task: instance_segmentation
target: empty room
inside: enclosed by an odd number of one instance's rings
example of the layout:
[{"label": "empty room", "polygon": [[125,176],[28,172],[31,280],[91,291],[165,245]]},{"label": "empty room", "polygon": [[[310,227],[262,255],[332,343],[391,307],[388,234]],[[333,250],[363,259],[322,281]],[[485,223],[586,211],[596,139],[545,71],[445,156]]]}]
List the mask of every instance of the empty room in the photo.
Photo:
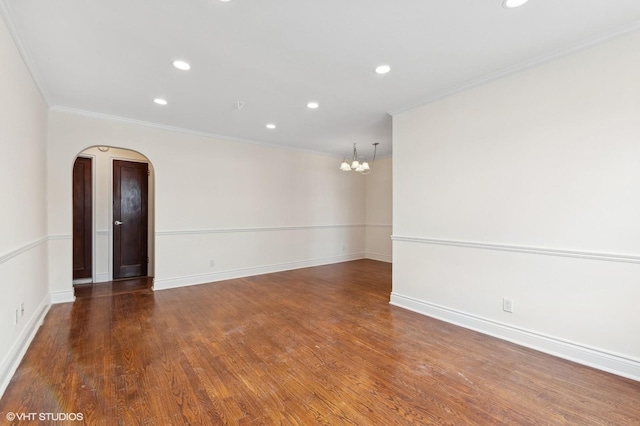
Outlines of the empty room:
[{"label": "empty room", "polygon": [[629,0],[463,0],[459,1],[155,0],[0,0],[0,383],[1,424],[174,425],[210,424],[449,425],[640,425],[640,2]]}]

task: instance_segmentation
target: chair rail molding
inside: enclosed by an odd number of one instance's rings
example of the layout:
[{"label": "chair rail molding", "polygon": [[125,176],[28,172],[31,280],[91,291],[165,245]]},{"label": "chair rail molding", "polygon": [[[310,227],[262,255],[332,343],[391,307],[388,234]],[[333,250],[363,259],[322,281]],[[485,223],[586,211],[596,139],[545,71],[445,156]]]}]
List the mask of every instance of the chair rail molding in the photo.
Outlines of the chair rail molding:
[{"label": "chair rail molding", "polygon": [[393,242],[402,242],[420,244],[455,246],[479,249],[503,251],[552,256],[578,258],[605,261],[640,264],[640,256],[629,255],[627,254],[605,253],[558,249],[553,249],[540,247],[513,245],[456,240],[407,236],[392,235]]}]

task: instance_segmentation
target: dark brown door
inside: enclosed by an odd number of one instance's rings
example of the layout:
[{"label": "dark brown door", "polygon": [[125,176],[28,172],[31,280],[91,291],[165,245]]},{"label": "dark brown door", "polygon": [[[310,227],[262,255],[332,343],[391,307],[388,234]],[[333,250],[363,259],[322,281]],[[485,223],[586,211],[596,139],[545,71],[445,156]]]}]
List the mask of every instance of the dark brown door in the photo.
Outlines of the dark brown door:
[{"label": "dark brown door", "polygon": [[148,254],[147,250],[148,220],[148,164],[142,163],[114,160],[113,167],[113,279],[143,276],[147,275]]},{"label": "dark brown door", "polygon": [[92,160],[89,158],[78,157],[74,163],[73,172],[73,280],[92,278]]}]

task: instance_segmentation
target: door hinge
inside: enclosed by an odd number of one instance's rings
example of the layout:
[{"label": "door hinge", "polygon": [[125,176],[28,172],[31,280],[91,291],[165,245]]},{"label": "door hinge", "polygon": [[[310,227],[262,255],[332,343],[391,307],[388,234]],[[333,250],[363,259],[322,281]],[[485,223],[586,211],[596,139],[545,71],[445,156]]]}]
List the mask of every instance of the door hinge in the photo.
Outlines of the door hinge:
[{"label": "door hinge", "polygon": [[148,256],[146,261],[148,262],[146,263],[149,263],[150,259]]},{"label": "door hinge", "polygon": [[147,171],[147,175],[150,176],[150,173],[151,175],[149,168]]}]

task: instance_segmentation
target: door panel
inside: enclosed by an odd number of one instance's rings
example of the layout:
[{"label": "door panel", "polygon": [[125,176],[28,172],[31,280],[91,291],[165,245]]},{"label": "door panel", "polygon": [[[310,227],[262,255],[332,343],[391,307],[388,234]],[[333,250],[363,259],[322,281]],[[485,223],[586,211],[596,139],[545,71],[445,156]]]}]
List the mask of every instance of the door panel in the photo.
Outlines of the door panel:
[{"label": "door panel", "polygon": [[92,159],[88,158],[78,157],[74,163],[73,172],[73,280],[92,278]]},{"label": "door panel", "polygon": [[148,221],[148,164],[142,163],[114,160],[113,167],[113,279],[143,276],[147,276],[148,247],[147,249]]}]

